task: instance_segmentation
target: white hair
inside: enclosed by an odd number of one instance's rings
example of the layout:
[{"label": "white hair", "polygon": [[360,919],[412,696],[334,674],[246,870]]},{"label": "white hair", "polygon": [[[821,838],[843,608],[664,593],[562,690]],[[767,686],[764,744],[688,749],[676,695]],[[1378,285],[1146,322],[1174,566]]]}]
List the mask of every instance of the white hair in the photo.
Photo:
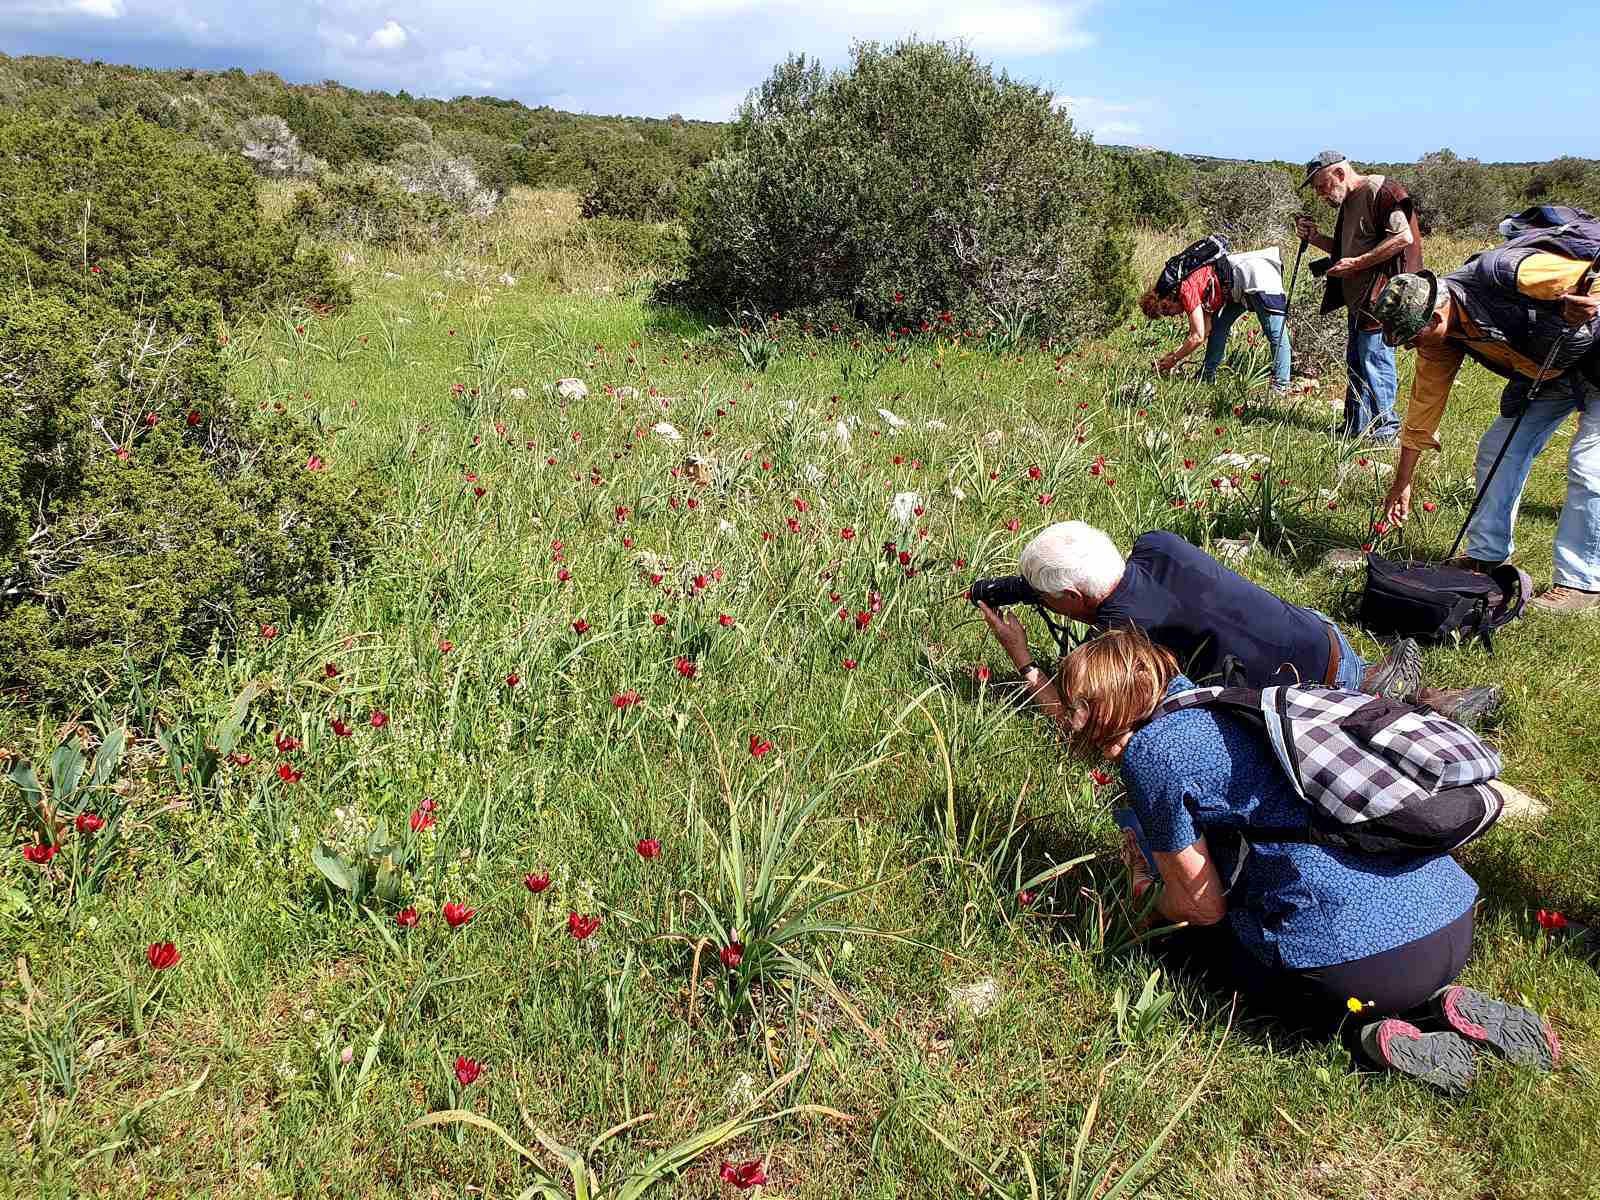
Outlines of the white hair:
[{"label": "white hair", "polygon": [[1080,521],[1068,521],[1050,525],[1033,538],[1023,550],[1019,562],[1019,571],[1035,590],[1050,595],[1057,595],[1069,589],[1077,591],[1087,602],[1096,603],[1109,595],[1121,580],[1125,567],[1124,559],[1106,532]]}]

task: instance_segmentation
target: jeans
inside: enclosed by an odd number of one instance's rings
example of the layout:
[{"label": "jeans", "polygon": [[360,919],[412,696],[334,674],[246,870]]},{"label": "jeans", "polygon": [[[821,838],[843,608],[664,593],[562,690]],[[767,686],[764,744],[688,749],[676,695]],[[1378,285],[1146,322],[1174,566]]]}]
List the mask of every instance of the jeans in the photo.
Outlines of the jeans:
[{"label": "jeans", "polygon": [[[1569,454],[1567,489],[1555,536],[1553,584],[1590,591],[1600,590],[1600,390],[1575,371],[1545,385],[1528,409],[1514,438],[1509,438],[1516,418],[1500,416],[1483,435],[1477,451],[1476,475],[1483,500],[1468,530],[1466,553],[1474,558],[1495,562],[1508,558],[1515,549],[1513,533],[1521,496],[1535,459],[1574,410],[1581,413]],[[1520,380],[1507,385],[1502,402],[1519,403],[1530,385]],[[1511,443],[1492,481],[1484,488],[1485,476],[1508,437]]]},{"label": "jeans", "polygon": [[1333,686],[1343,690],[1357,692],[1361,690],[1361,684],[1369,664],[1354,648],[1344,633],[1332,619],[1319,610],[1309,610],[1332,629],[1339,645],[1340,657]]},{"label": "jeans", "polygon": [[[1265,307],[1251,306],[1263,331],[1267,337],[1273,353],[1273,386],[1277,389],[1287,388],[1290,380],[1291,364],[1291,348],[1283,313],[1270,312]],[[1225,354],[1226,346],[1232,326],[1248,309],[1243,305],[1229,301],[1213,319],[1201,372],[1202,382],[1212,382]]]},{"label": "jeans", "polygon": [[1381,329],[1367,332],[1360,329],[1357,317],[1352,313],[1347,323],[1347,389],[1342,435],[1353,438],[1364,435],[1380,439],[1391,439],[1397,434],[1400,423],[1396,413],[1397,377],[1393,349],[1383,342]]}]

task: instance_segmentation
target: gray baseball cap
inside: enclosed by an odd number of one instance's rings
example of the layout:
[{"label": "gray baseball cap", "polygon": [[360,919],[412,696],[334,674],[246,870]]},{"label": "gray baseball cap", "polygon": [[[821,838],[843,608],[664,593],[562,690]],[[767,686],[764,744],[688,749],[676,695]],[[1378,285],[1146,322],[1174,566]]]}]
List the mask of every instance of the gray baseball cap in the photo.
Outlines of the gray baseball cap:
[{"label": "gray baseball cap", "polygon": [[1320,170],[1347,161],[1347,156],[1340,152],[1332,150],[1324,150],[1306,164],[1306,175],[1299,187],[1303,189]]}]

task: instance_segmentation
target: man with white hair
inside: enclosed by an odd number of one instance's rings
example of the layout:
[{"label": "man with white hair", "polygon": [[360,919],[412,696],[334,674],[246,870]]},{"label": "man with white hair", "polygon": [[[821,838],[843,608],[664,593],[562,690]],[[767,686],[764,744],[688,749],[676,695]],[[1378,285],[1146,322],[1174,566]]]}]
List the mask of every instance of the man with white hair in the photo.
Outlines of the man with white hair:
[{"label": "man with white hair", "polygon": [[[1368,664],[1328,616],[1314,610],[1293,605],[1237,574],[1176,534],[1163,531],[1146,532],[1136,540],[1126,561],[1105,532],[1078,520],[1049,525],[1023,548],[1018,568],[1046,608],[1100,630],[1133,626],[1175,655],[1183,672],[1200,685],[1233,682],[1256,688],[1285,683],[1336,687],[1420,702],[1453,719],[1471,721],[1488,712],[1500,698],[1498,688],[1479,687],[1450,691],[1421,688],[1421,651],[1412,639],[1401,639],[1386,660]],[[1048,675],[1031,660],[1023,624],[1010,612],[979,604],[987,622],[1041,706],[1055,717],[1061,699]]]}]

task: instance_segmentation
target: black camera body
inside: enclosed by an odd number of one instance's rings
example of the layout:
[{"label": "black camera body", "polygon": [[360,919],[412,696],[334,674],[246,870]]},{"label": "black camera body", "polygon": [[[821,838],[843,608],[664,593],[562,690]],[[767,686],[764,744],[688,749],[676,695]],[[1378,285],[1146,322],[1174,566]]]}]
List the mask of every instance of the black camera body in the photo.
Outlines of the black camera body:
[{"label": "black camera body", "polygon": [[969,599],[973,604],[984,603],[995,609],[1018,604],[1040,605],[1043,597],[1019,574],[1001,577],[975,579],[970,586]]},{"label": "black camera body", "polygon": [[1322,278],[1336,261],[1335,257],[1329,256],[1308,263],[1309,269],[1313,277],[1318,279]]}]

